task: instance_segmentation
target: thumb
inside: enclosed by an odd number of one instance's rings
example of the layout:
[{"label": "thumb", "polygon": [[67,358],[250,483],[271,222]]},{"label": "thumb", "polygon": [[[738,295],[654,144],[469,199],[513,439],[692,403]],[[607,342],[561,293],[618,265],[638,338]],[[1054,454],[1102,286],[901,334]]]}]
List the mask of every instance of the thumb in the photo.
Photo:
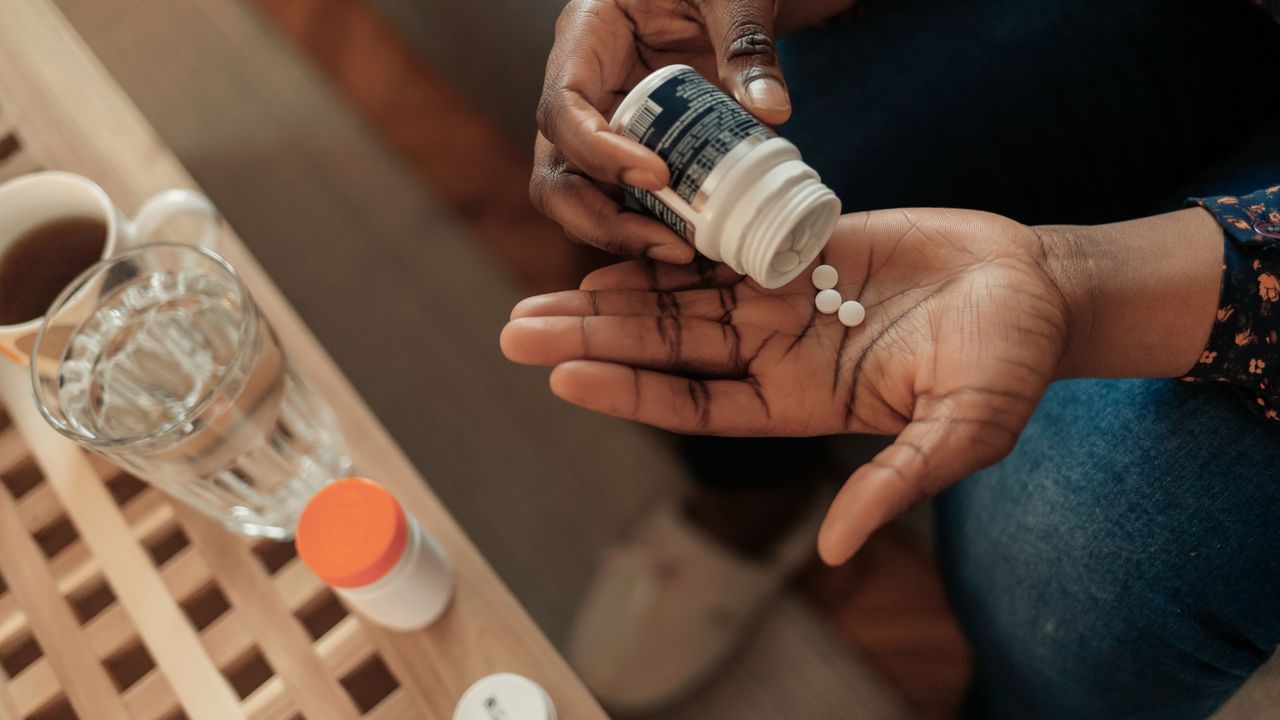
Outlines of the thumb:
[{"label": "thumb", "polygon": [[916,415],[890,446],[854,472],[834,499],[819,533],[818,544],[820,557],[830,565],[839,565],[848,560],[876,529],[920,502],[938,493],[972,473],[997,462],[1012,450],[1027,417],[1016,419],[1020,413],[1000,416],[990,406],[975,399],[954,403],[945,400],[923,404],[933,412],[922,413],[919,401]]},{"label": "thumb", "polygon": [[763,122],[774,126],[784,122],[792,112],[774,41],[773,0],[728,0],[720,2],[702,2],[703,14],[710,40],[716,53],[720,82],[735,98]]}]

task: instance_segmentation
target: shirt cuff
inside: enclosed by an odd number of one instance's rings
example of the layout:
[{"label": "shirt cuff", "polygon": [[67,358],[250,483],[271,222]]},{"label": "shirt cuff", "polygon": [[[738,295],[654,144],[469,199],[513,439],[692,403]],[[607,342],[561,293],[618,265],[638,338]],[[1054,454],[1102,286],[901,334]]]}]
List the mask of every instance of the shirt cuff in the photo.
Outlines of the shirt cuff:
[{"label": "shirt cuff", "polygon": [[1221,196],[1189,199],[1188,204],[1198,205],[1211,213],[1224,228],[1223,280],[1216,318],[1206,347],[1195,367],[1182,379],[1193,382],[1213,381],[1230,383],[1244,398],[1252,411],[1270,420],[1280,420],[1280,342],[1277,337],[1280,326],[1280,248],[1280,184],[1242,196]]}]

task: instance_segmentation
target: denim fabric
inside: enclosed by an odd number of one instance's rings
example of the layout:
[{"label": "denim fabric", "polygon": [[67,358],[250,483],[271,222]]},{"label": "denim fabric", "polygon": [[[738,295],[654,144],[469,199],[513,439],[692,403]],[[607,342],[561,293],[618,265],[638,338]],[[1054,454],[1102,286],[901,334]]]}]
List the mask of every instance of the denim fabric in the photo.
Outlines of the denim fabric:
[{"label": "denim fabric", "polygon": [[1009,459],[956,485],[938,501],[938,553],[951,601],[975,653],[974,716],[999,718],[1202,718],[1226,700],[1280,643],[1280,426],[1249,415],[1225,387],[1150,380],[1116,381],[1082,380],[1053,384]]},{"label": "denim fabric", "polygon": [[[846,210],[929,205],[994,211],[1028,224],[1109,222],[1178,209],[1188,195],[1242,194],[1274,183],[1254,167],[1280,168],[1276,141],[1240,158],[1240,146],[1269,125],[1272,138],[1280,115],[1280,26],[1250,3],[1228,0],[1130,0],[1119,4],[1089,0],[860,0],[853,17],[783,39],[780,50],[794,108],[793,118],[781,128],[841,198]],[[1224,184],[1209,188],[1197,180],[1212,171]],[[1233,161],[1225,173],[1219,163],[1229,155]],[[1252,185],[1228,182],[1245,176]]]},{"label": "denim fabric", "polygon": [[[974,715],[995,718],[1196,718],[1215,709],[1280,644],[1280,429],[1256,419],[1227,388],[1163,381],[1075,381],[1053,385],[1010,459],[957,485],[939,500],[939,555],[954,608],[975,652]],[[1188,194],[1244,193],[1275,182],[1280,146],[1280,28],[1249,2],[1166,0],[1102,3],[1091,0],[1014,1],[862,0],[851,17],[786,39],[780,48],[796,112],[781,132],[792,139],[850,209],[934,205],[992,210],[1028,223],[1097,223],[1176,210]],[[756,452],[787,447],[758,439]]]}]

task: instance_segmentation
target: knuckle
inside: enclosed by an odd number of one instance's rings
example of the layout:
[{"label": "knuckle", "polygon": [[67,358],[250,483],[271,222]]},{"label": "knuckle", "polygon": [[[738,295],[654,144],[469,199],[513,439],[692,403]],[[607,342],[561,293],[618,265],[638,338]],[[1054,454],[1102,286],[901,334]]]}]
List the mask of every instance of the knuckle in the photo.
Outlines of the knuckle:
[{"label": "knuckle", "polygon": [[529,196],[531,204],[541,213],[546,214],[549,201],[549,195],[552,191],[555,184],[555,178],[558,172],[555,168],[542,163],[536,163],[529,181]]},{"label": "knuckle", "polygon": [[542,170],[536,167],[530,179],[528,191],[530,203],[536,209],[545,215],[544,204],[545,182]]},{"label": "knuckle", "polygon": [[592,7],[598,0],[571,0],[562,9],[557,17],[555,29],[557,38],[570,33],[579,23],[582,17],[591,13]]},{"label": "knuckle", "polygon": [[767,28],[751,17],[737,17],[729,24],[724,48],[725,60],[732,61],[745,59],[755,61],[772,61],[775,52],[773,40]]},{"label": "knuckle", "polygon": [[600,231],[598,227],[592,227],[590,235],[586,240],[587,243],[601,250],[613,255],[619,255],[628,254],[625,246],[617,237],[610,233]]},{"label": "knuckle", "polygon": [[538,126],[550,138],[566,102],[565,87],[566,78],[574,66],[582,64],[584,46],[592,44],[600,34],[600,25],[603,18],[602,7],[605,0],[571,0],[561,11],[556,21],[555,41],[549,57],[541,95],[535,114]]},{"label": "knuckle", "polygon": [[538,129],[549,139],[554,139],[555,121],[562,102],[559,92],[556,88],[548,85],[543,91],[539,99],[535,113],[535,117]]}]

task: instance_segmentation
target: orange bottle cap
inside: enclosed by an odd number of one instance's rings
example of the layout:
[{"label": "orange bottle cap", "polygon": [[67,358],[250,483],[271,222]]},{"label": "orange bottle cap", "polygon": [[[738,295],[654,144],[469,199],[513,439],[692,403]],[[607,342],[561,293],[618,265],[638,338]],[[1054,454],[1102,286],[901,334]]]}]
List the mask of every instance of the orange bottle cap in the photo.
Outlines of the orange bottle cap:
[{"label": "orange bottle cap", "polygon": [[337,481],[323,488],[312,497],[300,516],[295,541],[299,556],[312,571],[329,585],[342,588],[361,587],[382,578],[399,562],[407,545],[408,525],[403,509],[391,493],[370,479],[352,477]]}]

